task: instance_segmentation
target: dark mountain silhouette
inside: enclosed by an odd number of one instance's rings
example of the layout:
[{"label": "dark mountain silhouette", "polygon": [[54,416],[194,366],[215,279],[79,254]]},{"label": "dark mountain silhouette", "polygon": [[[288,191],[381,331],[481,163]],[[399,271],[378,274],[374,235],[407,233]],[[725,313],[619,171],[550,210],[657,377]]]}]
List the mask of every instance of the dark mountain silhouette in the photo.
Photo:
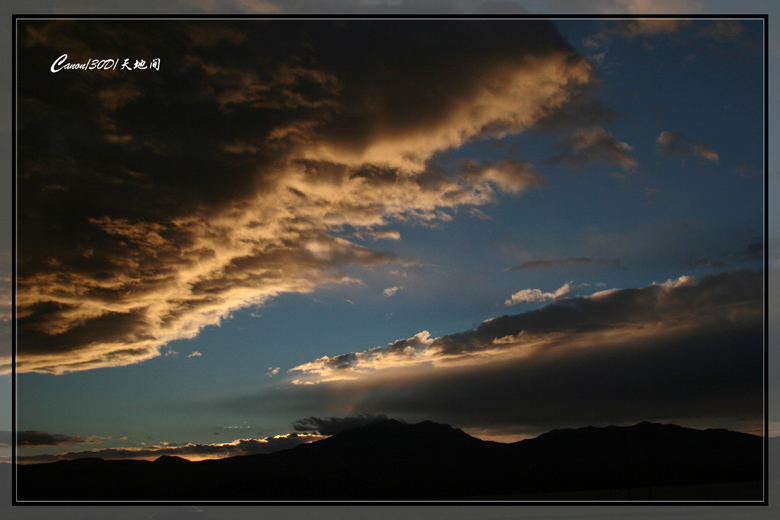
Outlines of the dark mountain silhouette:
[{"label": "dark mountain silhouette", "polygon": [[[751,499],[761,500],[764,462],[763,438],[725,430],[695,430],[672,425],[641,423],[636,426],[555,430],[533,439],[507,444],[479,440],[458,429],[428,421],[416,424],[388,420],[340,433],[320,441],[269,454],[196,462],[173,457],[162,457],[154,462],[87,459],[18,466],[18,499],[22,500],[88,501],[99,500],[141,501],[164,500],[196,502],[213,500],[336,501],[370,500],[389,501],[480,499],[487,498],[507,499],[537,493],[580,492],[594,490],[756,482]],[[700,499],[693,490],[687,500]],[[729,500],[735,497],[724,496],[717,499]]]}]

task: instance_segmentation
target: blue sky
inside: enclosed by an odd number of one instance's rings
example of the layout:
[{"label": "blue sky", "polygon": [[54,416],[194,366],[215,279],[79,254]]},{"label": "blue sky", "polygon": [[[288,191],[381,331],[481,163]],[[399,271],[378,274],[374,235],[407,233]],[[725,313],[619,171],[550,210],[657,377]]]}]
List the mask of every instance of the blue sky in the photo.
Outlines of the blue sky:
[{"label": "blue sky", "polygon": [[[306,45],[285,32],[277,56],[245,58],[273,38],[249,24],[179,25],[151,39],[151,48],[187,52],[161,58],[174,72],[133,71],[120,78],[75,70],[52,75],[47,68],[65,45],[84,56],[115,30],[138,35],[133,28],[109,26],[70,28],[38,22],[20,32],[26,67],[20,94],[20,168],[28,172],[20,184],[20,279],[24,301],[19,341],[18,430],[45,432],[51,439],[19,450],[24,457],[91,450],[216,444],[288,434],[302,419],[394,417],[445,422],[485,438],[511,440],[559,427],[655,421],[753,431],[761,427],[760,341],[756,343],[756,287],[760,300],[763,221],[763,28],[760,22],[743,20],[656,21],[556,20],[533,27],[535,38],[509,27],[493,30],[475,50],[466,39],[413,56],[394,54],[395,27],[348,31],[341,44],[370,66],[366,73],[345,69],[344,58],[322,44],[342,28],[308,27],[314,35]],[[510,53],[500,45],[511,34],[518,44]],[[410,48],[421,34],[403,27]],[[583,324],[567,316],[573,308],[588,319]],[[426,70],[436,52],[441,69]],[[625,392],[625,399],[612,399],[615,387]]]}]

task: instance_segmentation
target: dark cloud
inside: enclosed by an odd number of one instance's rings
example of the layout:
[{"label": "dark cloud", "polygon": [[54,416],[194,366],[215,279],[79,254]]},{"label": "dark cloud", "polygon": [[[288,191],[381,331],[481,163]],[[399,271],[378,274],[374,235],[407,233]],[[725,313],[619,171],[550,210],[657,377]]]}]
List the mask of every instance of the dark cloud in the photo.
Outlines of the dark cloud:
[{"label": "dark cloud", "polygon": [[719,155],[705,144],[693,140],[681,132],[665,131],[660,133],[656,140],[656,152],[660,155],[665,157],[678,156],[694,156],[710,162],[718,161]]},{"label": "dark cloud", "polygon": [[320,439],[318,435],[292,433],[284,435],[262,439],[241,439],[229,443],[213,444],[186,444],[179,446],[154,446],[139,448],[111,448],[54,454],[22,456],[17,457],[18,462],[23,464],[87,458],[101,458],[105,460],[131,459],[138,460],[154,460],[162,456],[171,456],[180,457],[190,460],[212,459],[246,455],[265,454],[292,448],[301,444]]},{"label": "dark cloud", "polygon": [[714,424],[740,420],[761,421],[763,410],[763,273],[751,271],[734,271],[698,278],[686,277],[640,288],[606,290],[587,297],[563,299],[534,311],[490,319],[471,331],[434,338],[421,332],[416,339],[334,358],[324,357],[293,369],[303,375],[289,387],[275,387],[273,404],[264,396],[250,397],[227,404],[233,409],[256,412],[260,410],[306,409],[307,405],[333,411],[347,407],[359,413],[379,413],[411,419],[426,418],[466,427],[547,429],[560,426],[648,420],[675,420]]},{"label": "dark cloud", "polygon": [[323,418],[315,417],[310,417],[294,422],[293,427],[295,431],[304,432],[311,432],[326,436],[336,435],[340,432],[361,427],[389,419],[384,415],[363,414],[353,417],[344,417],[340,418],[336,417]]},{"label": "dark cloud", "polygon": [[570,257],[572,258],[561,259],[539,260],[528,261],[518,265],[509,268],[508,271],[514,271],[539,268],[563,266],[569,265],[596,264],[610,266],[618,268],[623,268],[619,259],[592,258],[588,257]]},{"label": "dark cloud", "polygon": [[86,438],[75,436],[71,436],[60,434],[54,434],[36,431],[21,431],[17,432],[16,441],[18,447],[59,446],[82,444],[89,444],[100,443],[101,441],[94,438]]},{"label": "dark cloud", "polygon": [[702,256],[688,260],[687,265],[688,268],[694,270],[698,269],[715,268],[722,267],[725,265],[722,261],[715,260]]},{"label": "dark cloud", "polygon": [[749,259],[754,260],[759,260],[763,259],[765,249],[762,241],[760,242],[754,242],[748,245],[744,253]]},{"label": "dark cloud", "polygon": [[12,432],[8,431],[0,431],[0,448],[10,448],[12,441]]},{"label": "dark cloud", "polygon": [[[346,265],[374,265],[398,260],[391,253],[365,248],[335,235],[348,228],[365,237],[397,221],[430,224],[449,220],[453,208],[491,203],[499,192],[517,193],[543,182],[526,162],[505,160],[449,171],[434,164],[435,154],[471,141],[520,133],[557,114],[593,82],[593,68],[570,47],[551,22],[506,20],[372,21],[240,20],[88,20],[74,21],[20,20],[18,92],[18,220],[19,370],[57,373],[140,362],[158,355],[165,342],[193,336],[244,306],[261,304],[283,292],[309,292],[325,284],[352,281],[342,270]],[[65,52],[71,64],[95,58],[161,59],[160,70],[50,72],[51,63]]]},{"label": "dark cloud", "polygon": [[686,265],[687,268],[692,270],[714,268],[721,268],[727,265],[729,261],[734,262],[759,262],[764,260],[764,243],[762,238],[759,236],[752,241],[743,249],[734,251],[734,250],[720,254],[718,259],[705,256],[701,256],[693,258],[689,258]]},{"label": "dark cloud", "polygon": [[762,238],[752,242],[743,250],[729,253],[725,256],[729,258],[734,258],[745,261],[760,261],[764,259],[765,248]]},{"label": "dark cloud", "polygon": [[629,170],[635,167],[637,163],[632,154],[633,147],[627,143],[623,142],[602,127],[595,126],[588,128],[581,128],[563,139],[561,143],[563,151],[547,160],[545,164],[566,166],[572,168],[581,168],[596,163],[618,166],[625,170]]}]

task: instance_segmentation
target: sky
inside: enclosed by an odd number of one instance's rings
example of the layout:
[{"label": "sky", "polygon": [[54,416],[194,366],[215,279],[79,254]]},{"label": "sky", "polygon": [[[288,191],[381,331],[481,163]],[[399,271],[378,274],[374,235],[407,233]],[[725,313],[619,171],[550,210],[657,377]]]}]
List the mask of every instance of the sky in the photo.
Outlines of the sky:
[{"label": "sky", "polygon": [[[88,456],[152,458],[169,453],[196,459],[273,451],[386,417],[444,422],[482,438],[512,442],[557,428],[653,421],[762,433],[763,424],[764,169],[763,130],[763,24],[755,20],[651,20],[559,19],[552,20],[326,21],[24,21],[19,24],[17,103],[17,426],[20,461],[39,461]],[[147,69],[107,71],[51,69],[62,53],[73,64],[95,57],[145,60]]]}]

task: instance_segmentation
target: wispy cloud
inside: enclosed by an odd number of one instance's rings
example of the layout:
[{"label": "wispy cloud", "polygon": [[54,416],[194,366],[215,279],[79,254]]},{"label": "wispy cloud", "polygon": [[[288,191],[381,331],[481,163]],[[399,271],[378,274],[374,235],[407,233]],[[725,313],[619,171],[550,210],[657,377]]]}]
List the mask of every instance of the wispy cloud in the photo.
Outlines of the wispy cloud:
[{"label": "wispy cloud", "polygon": [[225,430],[247,430],[253,428],[249,425],[244,425],[240,426],[225,426],[219,427],[215,430],[215,434]]},{"label": "wispy cloud", "polygon": [[637,166],[637,162],[632,153],[633,147],[627,143],[623,142],[602,127],[595,126],[588,128],[581,128],[563,139],[562,144],[563,152],[547,160],[547,164],[556,165],[561,165],[573,168],[581,168],[587,165],[596,163],[619,166],[624,170],[629,170]]},{"label": "wispy cloud", "polygon": [[743,49],[756,52],[756,42],[752,42],[746,32],[742,20],[728,19],[719,20],[693,19],[682,16],[678,18],[643,18],[642,15],[663,14],[692,14],[703,11],[701,2],[693,1],[682,2],[659,0],[623,0],[615,2],[592,2],[593,8],[602,12],[615,13],[630,13],[637,14],[637,18],[606,22],[604,27],[584,40],[585,45],[593,49],[604,49],[616,42],[641,38],[646,51],[653,51],[655,41],[674,38],[678,41],[682,38],[697,40],[703,39],[728,40],[744,43]]},{"label": "wispy cloud", "polygon": [[744,163],[739,165],[734,169],[734,173],[735,173],[741,177],[764,177],[764,171],[760,168],[752,168]]},{"label": "wispy cloud", "polygon": [[530,187],[539,187],[546,183],[543,177],[534,171],[530,163],[526,161],[512,160],[502,160],[495,163],[488,161],[481,162],[469,161],[464,161],[463,165],[465,177],[479,184],[495,185],[501,191],[507,193],[518,194],[526,190]]},{"label": "wispy cloud", "polygon": [[712,162],[718,161],[719,155],[705,144],[693,140],[681,132],[664,131],[659,134],[656,140],[656,152],[660,155],[665,157],[676,156],[691,156],[698,157],[704,160]]},{"label": "wispy cloud", "polygon": [[596,264],[622,268],[622,266],[619,259],[594,258],[586,257],[569,257],[571,258],[560,259],[538,260],[527,261],[521,264],[509,268],[508,271],[516,271],[530,269],[565,266],[570,265]]},{"label": "wispy cloud", "polygon": [[373,240],[392,240],[394,241],[401,240],[400,232],[396,230],[365,230],[367,231],[362,231],[357,234],[358,238],[367,238]]},{"label": "wispy cloud", "polygon": [[[360,237],[397,240],[400,236],[386,227],[394,222],[429,224],[448,222],[453,208],[479,206],[495,201],[498,193],[519,193],[542,180],[524,161],[502,161],[449,170],[435,165],[435,154],[471,141],[520,133],[552,115],[595,79],[590,64],[572,50],[550,23],[533,21],[517,32],[517,23],[470,23],[466,33],[449,21],[435,25],[387,22],[328,24],[301,21],[308,40],[301,43],[284,22],[256,25],[225,22],[217,33],[209,20],[157,25],[142,34],[122,20],[72,24],[40,20],[25,22],[20,50],[29,102],[19,109],[25,121],[47,120],[54,107],[38,71],[49,72],[38,49],[58,50],[64,41],[84,41],[79,33],[88,25],[93,35],[123,33],[100,51],[123,55],[166,46],[173,39],[183,44],[180,66],[161,69],[166,81],[157,82],[154,75],[94,74],[91,93],[65,86],[74,103],[56,108],[62,111],[51,138],[41,139],[36,125],[19,125],[20,168],[27,172],[19,181],[19,312],[18,371],[58,373],[137,363],[160,355],[167,341],[195,337],[204,326],[218,324],[240,308],[264,303],[282,293],[308,293],[324,285],[356,281],[344,272],[344,266],[372,266],[398,260],[394,255],[365,247],[335,234],[349,227]],[[233,50],[214,61],[207,49],[214,44],[230,45]],[[73,47],[72,60],[88,56],[91,50],[83,44]],[[261,48],[286,49],[296,62],[281,53],[257,52]],[[51,163],[50,145],[64,161]],[[448,65],[457,59],[459,73],[453,77]],[[588,146],[577,157],[598,153]]]},{"label": "wispy cloud", "polygon": [[691,259],[689,259],[687,263],[687,267],[692,270],[714,268],[722,267],[725,265],[722,261],[715,260],[702,256]]}]

